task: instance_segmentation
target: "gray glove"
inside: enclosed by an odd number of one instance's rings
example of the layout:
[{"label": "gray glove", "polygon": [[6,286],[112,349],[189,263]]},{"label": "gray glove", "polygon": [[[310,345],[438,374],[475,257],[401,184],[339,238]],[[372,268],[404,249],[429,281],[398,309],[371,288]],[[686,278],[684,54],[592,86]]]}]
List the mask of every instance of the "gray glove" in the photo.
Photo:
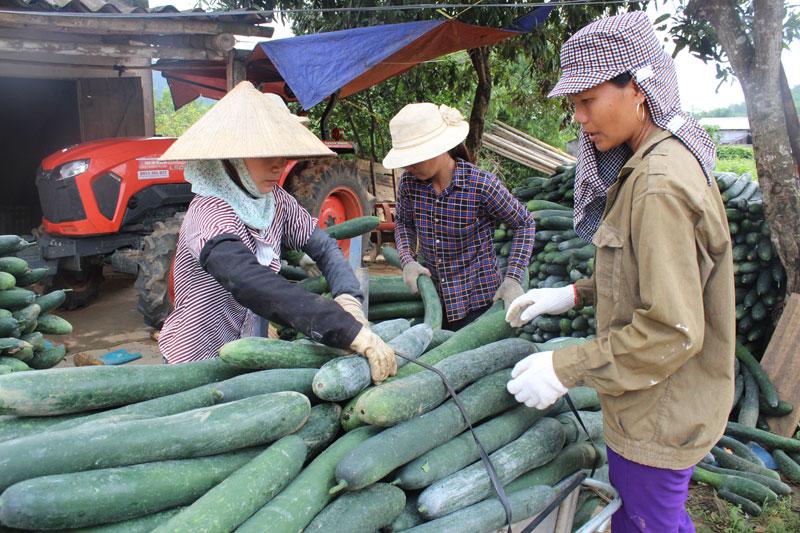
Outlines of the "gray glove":
[{"label": "gray glove", "polygon": [[321,271],[314,260],[309,256],[307,254],[303,254],[298,263],[299,266],[305,270],[309,277],[316,277],[322,275]]},{"label": "gray glove", "polygon": [[350,347],[356,352],[366,358],[369,364],[372,379],[375,384],[379,383],[396,374],[397,370],[397,363],[394,350],[366,326],[361,329],[356,337],[352,342]]},{"label": "gray glove", "polygon": [[334,299],[340,306],[363,326],[368,326],[368,321],[364,313],[362,303],[356,298],[349,294],[344,293],[334,298]]},{"label": "gray glove", "polygon": [[524,294],[521,284],[512,278],[506,277],[499,287],[493,298],[495,302],[501,299],[504,301],[505,309],[509,309],[513,301]]},{"label": "gray glove", "polygon": [[412,261],[404,266],[402,272],[404,283],[414,295],[418,293],[417,279],[420,275],[424,275],[431,277],[430,271],[419,263],[415,261]]}]

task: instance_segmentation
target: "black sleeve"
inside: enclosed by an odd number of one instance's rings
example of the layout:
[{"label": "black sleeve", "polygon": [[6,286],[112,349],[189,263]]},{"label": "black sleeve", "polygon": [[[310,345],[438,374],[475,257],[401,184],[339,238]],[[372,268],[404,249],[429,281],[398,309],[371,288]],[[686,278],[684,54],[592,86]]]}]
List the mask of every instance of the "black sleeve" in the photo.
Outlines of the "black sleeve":
[{"label": "black sleeve", "polygon": [[363,301],[363,296],[360,286],[350,265],[339,248],[337,242],[323,230],[317,227],[302,248],[317,264],[326,279],[334,297],[344,293],[349,294]]},{"label": "black sleeve", "polygon": [[309,292],[280,276],[258,262],[255,256],[235,234],[221,234],[208,241],[201,250],[200,261],[202,268],[214,277],[241,304],[266,319],[273,319],[297,329],[316,341],[331,346],[345,348],[349,347],[362,326],[335,302]]}]

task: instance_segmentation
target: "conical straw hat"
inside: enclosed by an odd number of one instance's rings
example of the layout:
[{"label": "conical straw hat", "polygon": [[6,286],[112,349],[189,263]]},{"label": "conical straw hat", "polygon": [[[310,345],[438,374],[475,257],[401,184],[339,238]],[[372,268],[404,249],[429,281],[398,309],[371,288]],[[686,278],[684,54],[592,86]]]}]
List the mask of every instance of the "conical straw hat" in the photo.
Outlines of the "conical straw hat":
[{"label": "conical straw hat", "polygon": [[161,160],[193,160],[283,157],[294,159],[336,156],[311,131],[297,121],[285,107],[257,90],[250,82],[243,81],[218,102],[202,117],[174,142],[162,156]]}]

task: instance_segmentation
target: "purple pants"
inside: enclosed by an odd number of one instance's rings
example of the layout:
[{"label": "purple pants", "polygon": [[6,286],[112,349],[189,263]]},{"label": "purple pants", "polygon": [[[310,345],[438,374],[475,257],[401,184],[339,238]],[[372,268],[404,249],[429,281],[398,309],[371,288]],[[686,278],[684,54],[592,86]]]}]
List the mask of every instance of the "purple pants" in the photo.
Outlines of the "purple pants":
[{"label": "purple pants", "polygon": [[607,448],[610,481],[622,497],[622,506],[612,517],[612,533],[695,533],[695,528],[685,508],[690,478],[694,467],[683,470],[664,469],[647,466],[628,460],[614,452],[611,448]]}]

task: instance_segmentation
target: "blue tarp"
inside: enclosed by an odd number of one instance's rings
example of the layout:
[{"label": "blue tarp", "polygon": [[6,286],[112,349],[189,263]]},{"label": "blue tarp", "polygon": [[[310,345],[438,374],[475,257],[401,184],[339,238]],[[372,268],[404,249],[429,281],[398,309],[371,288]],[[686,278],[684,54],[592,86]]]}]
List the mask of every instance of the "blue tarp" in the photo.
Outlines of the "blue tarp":
[{"label": "blue tarp", "polygon": [[297,97],[303,108],[307,109],[331,95],[355,78],[413,42],[425,34],[446,22],[437,20],[375,26],[300,36],[263,42],[258,45],[267,56]]},{"label": "blue tarp", "polygon": [[457,51],[490,45],[510,37],[531,31],[546,19],[554,7],[544,6],[533,10],[514,21],[511,29],[494,28],[470,25],[454,20],[437,20],[381,25],[293,37],[259,43],[251,56],[252,61],[268,59],[306,110],[338,91],[347,96],[374,85],[406,70],[419,63]]}]

